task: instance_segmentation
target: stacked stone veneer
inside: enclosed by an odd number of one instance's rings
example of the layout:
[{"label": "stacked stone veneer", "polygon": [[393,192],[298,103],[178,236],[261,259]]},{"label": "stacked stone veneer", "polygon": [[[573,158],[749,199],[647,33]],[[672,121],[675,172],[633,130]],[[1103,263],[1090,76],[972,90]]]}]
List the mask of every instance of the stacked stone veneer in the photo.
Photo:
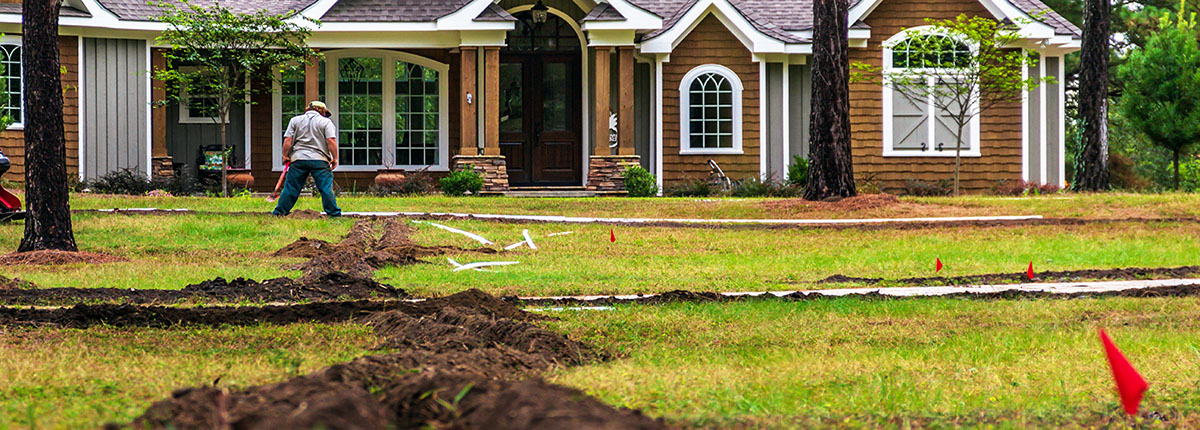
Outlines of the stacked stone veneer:
[{"label": "stacked stone veneer", "polygon": [[155,157],[152,159],[151,172],[152,179],[169,179],[174,177],[175,173],[173,165],[173,159],[170,157]]},{"label": "stacked stone veneer", "polygon": [[495,155],[465,156],[460,155],[453,158],[454,164],[454,170],[463,170],[470,166],[484,178],[484,184],[481,192],[488,194],[502,193],[509,190],[509,180],[506,165],[505,156]]},{"label": "stacked stone veneer", "polygon": [[590,157],[587,186],[587,190],[608,194],[622,194],[627,192],[625,187],[624,176],[625,170],[629,167],[639,165],[640,156],[634,155],[600,155]]}]

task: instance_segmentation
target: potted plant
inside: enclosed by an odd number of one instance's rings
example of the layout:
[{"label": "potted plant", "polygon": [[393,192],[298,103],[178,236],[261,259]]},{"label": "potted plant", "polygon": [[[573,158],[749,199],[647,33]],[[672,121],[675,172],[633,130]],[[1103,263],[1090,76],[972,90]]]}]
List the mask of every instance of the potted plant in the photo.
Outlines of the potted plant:
[{"label": "potted plant", "polygon": [[405,180],[406,174],[404,169],[395,168],[394,160],[386,154],[384,156],[384,167],[378,170],[374,179],[375,186],[381,189],[391,189],[396,187]]}]

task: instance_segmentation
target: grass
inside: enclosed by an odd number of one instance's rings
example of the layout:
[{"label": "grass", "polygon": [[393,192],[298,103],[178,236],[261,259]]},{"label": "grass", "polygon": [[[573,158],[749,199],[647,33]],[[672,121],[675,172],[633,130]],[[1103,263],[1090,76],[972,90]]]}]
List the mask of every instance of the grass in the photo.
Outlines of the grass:
[{"label": "grass", "polygon": [[0,328],[0,413],[0,429],[33,428],[98,428],[106,422],[128,422],[143,412],[152,402],[166,398],[177,388],[210,384],[218,380],[221,387],[244,387],[278,381],[365,354],[376,339],[368,327],[354,324],[296,324],[285,326],[154,329],[122,329],[99,327],[86,330],[41,328]]},{"label": "grass", "polygon": [[[415,197],[342,197],[338,203],[344,211],[395,211],[557,215],[603,217],[688,218],[829,218],[1024,215],[1082,218],[1121,218],[1200,217],[1200,194],[1165,193],[1156,194],[1106,193],[1102,194],[1059,194],[1036,197],[993,197],[989,196],[902,198],[901,204],[866,210],[841,211],[809,206],[794,200],[778,199],[682,198],[551,198],[539,199],[494,197],[480,198],[458,198],[439,196]],[[208,211],[243,211],[265,213],[273,209],[273,205],[255,197],[221,199],[217,198],[136,197],[74,194],[71,203],[73,209],[102,209],[139,207],[180,208]],[[298,202],[297,209],[320,210],[319,198],[305,197]]]},{"label": "grass", "polygon": [[[850,284],[813,284],[833,274],[890,279],[930,275],[935,257],[947,264],[943,276],[1022,272],[1032,260],[1036,270],[1105,269],[1123,267],[1200,265],[1200,222],[1172,222],[976,228],[958,227],[917,230],[802,230],[722,229],[543,224],[512,224],[478,221],[444,221],[449,225],[479,233],[503,246],[522,240],[521,231],[528,228],[540,247],[536,251],[525,247],[495,256],[471,253],[445,256],[463,262],[510,260],[521,263],[486,272],[453,272],[443,256],[426,258],[431,264],[384,268],[376,273],[377,279],[419,295],[444,295],[475,287],[499,295],[544,295],[649,293],[682,289],[703,291],[776,290],[845,286]],[[75,215],[77,239],[83,249],[123,256],[132,261],[90,266],[0,267],[0,275],[24,279],[46,287],[178,288],[217,277],[262,279],[298,275],[282,267],[300,260],[270,257],[270,253],[301,236],[336,241],[349,230],[352,220],[296,220],[263,216],[191,215],[150,216],[83,213]],[[480,245],[462,236],[418,224],[414,239],[420,244],[476,247]],[[20,224],[0,225],[0,248],[15,249],[21,235]],[[568,236],[546,237],[553,232],[574,231]],[[609,242],[610,229],[616,232],[617,243]]]},{"label": "grass", "polygon": [[808,302],[749,302],[729,304],[679,304],[651,307],[620,306],[612,312],[564,311],[551,328],[624,355],[617,361],[557,371],[550,380],[583,389],[614,405],[643,409],[650,414],[696,427],[777,428],[837,427],[842,428],[904,428],[987,427],[998,428],[1124,426],[1096,330],[1104,326],[1151,385],[1142,410],[1160,412],[1181,428],[1195,427],[1200,420],[1200,322],[1200,298],[1153,299],[1110,299],[983,301],[936,299],[878,301],[843,299]]}]

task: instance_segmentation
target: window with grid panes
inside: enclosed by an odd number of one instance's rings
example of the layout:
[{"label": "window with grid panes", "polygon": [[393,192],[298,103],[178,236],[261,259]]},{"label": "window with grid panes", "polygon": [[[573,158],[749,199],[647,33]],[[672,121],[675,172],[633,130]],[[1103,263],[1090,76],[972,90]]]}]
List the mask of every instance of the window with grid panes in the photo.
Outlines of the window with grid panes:
[{"label": "window with grid panes", "polygon": [[4,105],[0,107],[0,111],[7,115],[13,122],[19,124],[23,122],[22,50],[21,45],[13,43],[0,44],[0,62],[3,66],[3,73],[0,78],[5,80],[6,86],[0,95],[3,99]]},{"label": "window with grid panes", "polygon": [[438,71],[402,61],[395,61],[395,110],[396,114],[395,131],[395,165],[435,165],[439,163],[440,123],[439,113],[440,105],[439,93],[440,77]]},{"label": "window with grid panes", "polygon": [[382,165],[384,143],[383,134],[383,63],[381,58],[368,57],[338,58],[338,95],[339,145],[340,163],[347,166],[362,165]]}]

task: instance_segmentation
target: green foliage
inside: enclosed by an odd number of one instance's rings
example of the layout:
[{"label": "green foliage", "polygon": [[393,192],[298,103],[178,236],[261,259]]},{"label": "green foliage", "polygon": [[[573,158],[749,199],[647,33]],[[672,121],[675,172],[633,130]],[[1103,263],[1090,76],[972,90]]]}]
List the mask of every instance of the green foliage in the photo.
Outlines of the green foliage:
[{"label": "green foliage", "polygon": [[787,184],[793,186],[804,187],[807,183],[808,169],[809,171],[808,162],[806,158],[799,155],[793,155],[791,164],[788,169],[787,178]]},{"label": "green foliage", "polygon": [[665,187],[664,194],[669,197],[709,197],[718,194],[719,190],[709,181],[704,179],[694,179],[692,180],[687,180],[671,186]]},{"label": "green foliage", "polygon": [[[1172,161],[1185,157],[1192,145],[1200,139],[1200,48],[1197,44],[1195,32],[1196,26],[1195,14],[1186,17],[1181,11],[1173,22],[1168,14],[1160,19],[1161,32],[1150,36],[1144,49],[1134,51],[1118,71],[1126,86],[1120,105],[1120,113],[1128,125],[1147,137],[1151,143],[1170,152]],[[1179,174],[1175,174],[1172,182],[1175,187],[1181,186]],[[1181,167],[1174,162],[1176,171]]]},{"label": "green foliage", "polygon": [[930,27],[905,30],[906,37],[891,46],[896,67],[886,68],[860,62],[852,64],[852,82],[869,82],[888,87],[910,100],[932,100],[932,107],[950,121],[948,125],[956,140],[953,184],[954,194],[958,192],[960,155],[968,125],[972,120],[998,105],[1022,101],[1023,94],[1045,82],[1052,82],[1054,78],[1024,77],[1020,70],[1037,63],[1035,59],[1021,50],[1011,48],[1020,42],[1022,36],[1005,24],[989,18],[961,14],[952,19],[926,19]]},{"label": "green foliage", "polygon": [[153,190],[160,188],[160,184],[150,180],[145,173],[130,169],[119,169],[105,174],[95,179],[84,181],[86,188],[95,193],[129,195],[144,195]]},{"label": "green foliage", "polygon": [[952,194],[954,190],[952,181],[947,180],[927,181],[916,179],[909,179],[904,186],[901,194],[907,196],[919,196],[923,197],[934,196],[948,196]]},{"label": "green foliage", "polygon": [[1193,192],[1200,192],[1200,158],[1192,158],[1180,164],[1180,170],[1181,182],[1180,186],[1182,190]]},{"label": "green foliage", "polygon": [[478,173],[474,171],[473,166],[468,166],[467,169],[455,171],[440,179],[439,183],[443,192],[447,195],[454,196],[463,196],[469,193],[477,196],[482,189],[484,181],[482,176]]},{"label": "green foliage", "polygon": [[637,165],[628,167],[624,173],[624,180],[626,189],[630,197],[650,197],[655,196],[658,192],[657,180],[655,176],[642,167]]}]

